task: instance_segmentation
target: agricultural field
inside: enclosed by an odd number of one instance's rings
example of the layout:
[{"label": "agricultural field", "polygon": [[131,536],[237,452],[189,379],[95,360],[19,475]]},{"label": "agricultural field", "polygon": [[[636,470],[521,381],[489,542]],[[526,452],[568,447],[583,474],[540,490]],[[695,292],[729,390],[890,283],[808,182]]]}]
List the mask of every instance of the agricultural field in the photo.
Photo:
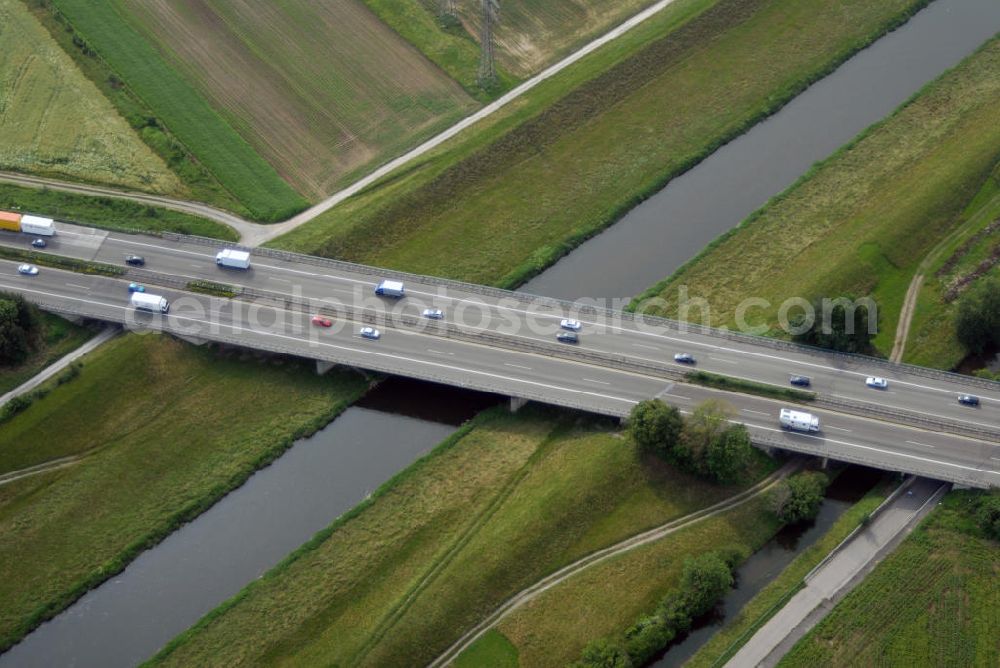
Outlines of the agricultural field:
[{"label": "agricultural field", "polygon": [[[805,175],[800,181],[719,240],[643,297],[676,295],[676,286],[686,285],[690,295],[710,301],[713,325],[733,325],[736,306],[749,295],[770,301],[771,306],[751,310],[750,324],[775,327],[780,303],[790,297],[872,296],[879,305],[880,332],[873,343],[886,356],[892,348],[897,322],[910,281],[923,260],[962,225],[970,206],[981,209],[987,196],[978,197],[1000,158],[1000,124],[996,124],[996,110],[1000,104],[1000,40],[996,37],[954,69],[937,80],[891,115]],[[933,360],[918,343],[909,349],[911,358],[946,366],[955,361],[953,353],[945,360]],[[786,237],[794,229],[796,244],[771,243],[775,239]],[[981,216],[972,221],[982,227],[993,218]]]},{"label": "agricultural field", "polygon": [[[72,466],[0,484],[0,648],[6,648],[38,623],[61,610],[82,594],[119,571],[140,553],[207,508],[285,450],[297,438],[323,426],[366,389],[367,383],[358,375],[343,371],[317,377],[311,366],[286,359],[239,359],[239,353],[192,347],[161,335],[129,335],[114,339],[86,357],[79,373],[4,423],[0,435],[0,475],[66,457],[80,458]],[[253,406],[253,411],[234,411],[232,406]]]},{"label": "agricultural field", "polygon": [[0,0],[0,112],[0,169],[103,184],[166,194],[178,194],[182,185],[164,163],[140,138],[104,97],[95,85],[80,73],[73,62],[20,0]]},{"label": "agricultural field", "polygon": [[7,393],[27,381],[54,362],[81,346],[95,334],[95,329],[74,324],[58,316],[45,312],[40,312],[44,326],[44,336],[38,350],[27,360],[15,367],[0,367],[0,395]]},{"label": "agricultural field", "polygon": [[[452,123],[477,105],[461,88],[371,13],[359,0],[327,3],[296,2],[280,3],[228,0],[147,3],[119,0],[107,4],[141,43],[135,46],[162,54],[161,68],[168,68],[180,94],[176,100],[148,100],[168,125],[205,164],[218,149],[206,133],[189,137],[203,119],[184,112],[195,101],[215,118],[213,133],[228,130],[215,143],[229,145],[231,156],[256,151],[284,179],[307,198],[316,199],[333,192],[341,181],[398,153],[419,139]],[[95,37],[75,0],[56,0],[76,28],[112,63],[128,55],[101,30]],[[144,97],[155,71],[148,67],[140,71],[122,71],[123,79]],[[226,184],[228,163],[209,168]],[[239,187],[251,186],[248,174]],[[252,178],[263,179],[263,168]]]},{"label": "agricultural field", "polygon": [[855,0],[835,4],[779,0],[679,0],[650,21],[529,93],[516,107],[464,135],[413,166],[271,243],[277,247],[430,274],[509,286],[518,285],[612,222],[643,198],[784,103],[805,86],[923,5],[923,0],[899,0],[877,3]]},{"label": "agricultural field", "polygon": [[1000,637],[996,632],[1000,611],[998,543],[983,536],[969,508],[973,492],[953,492],[856,589],[849,594],[777,664],[782,668],[885,665],[923,667],[948,665],[986,668],[1000,664]]},{"label": "agricultural field", "polygon": [[[293,662],[302,664],[379,665],[424,665],[508,597],[561,566],[595,550],[726,498],[770,471],[774,464],[760,456],[743,486],[725,487],[708,484],[658,462],[639,457],[634,445],[602,420],[530,406],[514,416],[499,409],[481,415],[428,456],[379,490],[370,501],[337,522],[258,581],[172,642],[153,662],[165,665],[221,665]],[[509,648],[502,641],[489,652],[509,656]]]}]

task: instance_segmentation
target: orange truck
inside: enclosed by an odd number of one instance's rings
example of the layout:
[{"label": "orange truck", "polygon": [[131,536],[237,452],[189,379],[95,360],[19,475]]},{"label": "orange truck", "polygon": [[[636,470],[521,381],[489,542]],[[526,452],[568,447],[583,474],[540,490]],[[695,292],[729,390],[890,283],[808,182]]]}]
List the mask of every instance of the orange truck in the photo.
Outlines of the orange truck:
[{"label": "orange truck", "polygon": [[4,211],[0,211],[0,229],[10,230],[17,232],[21,231],[21,221],[22,215],[17,213],[8,212]]}]

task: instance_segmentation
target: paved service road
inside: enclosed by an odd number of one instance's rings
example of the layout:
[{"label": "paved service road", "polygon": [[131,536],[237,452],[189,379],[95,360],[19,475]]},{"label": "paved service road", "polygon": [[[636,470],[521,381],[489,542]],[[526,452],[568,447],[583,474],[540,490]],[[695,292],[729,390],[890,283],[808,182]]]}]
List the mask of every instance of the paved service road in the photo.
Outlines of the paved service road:
[{"label": "paved service road", "polygon": [[705,399],[723,399],[735,409],[734,421],[746,423],[759,444],[980,486],[1000,486],[1000,443],[896,424],[843,413],[816,409],[824,429],[818,436],[783,432],[776,419],[783,402],[672,382],[661,377],[592,364],[574,358],[574,354],[562,356],[483,345],[474,338],[462,339],[442,336],[432,328],[401,325],[384,328],[380,341],[365,340],[358,335],[359,322],[336,317],[332,328],[310,326],[310,313],[257,303],[216,298],[171,289],[149,288],[173,302],[168,316],[134,311],[128,304],[127,280],[90,276],[43,267],[38,277],[18,276],[15,262],[0,261],[0,290],[15,290],[47,307],[124,324],[130,328],[161,329],[190,337],[229,343],[509,395],[616,416],[625,416],[639,400],[657,396],[688,412]]}]

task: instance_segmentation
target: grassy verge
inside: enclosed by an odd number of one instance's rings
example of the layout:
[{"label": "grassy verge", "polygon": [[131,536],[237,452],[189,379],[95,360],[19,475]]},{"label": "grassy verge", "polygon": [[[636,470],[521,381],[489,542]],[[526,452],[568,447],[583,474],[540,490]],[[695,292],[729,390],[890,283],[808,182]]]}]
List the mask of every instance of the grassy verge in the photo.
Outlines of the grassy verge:
[{"label": "grassy verge", "polygon": [[185,289],[190,291],[219,297],[232,298],[238,294],[237,288],[230,285],[201,280],[188,282]]},{"label": "grassy verge", "polygon": [[681,0],[644,25],[537,88],[506,113],[478,126],[420,162],[273,243],[285,248],[426,273],[510,286],[522,282],[616,219],[648,195],[796,95],[800,90],[922,6],[924,0],[895,0],[888,2],[799,3],[788,0]]},{"label": "grassy verge", "polygon": [[520,665],[518,657],[517,648],[502,634],[494,629],[489,631],[474,643],[455,660],[453,665],[457,668],[480,668],[486,666],[493,668],[516,668]]},{"label": "grassy verge", "polygon": [[[603,421],[531,407],[514,416],[498,410],[480,417],[473,427],[439,447],[427,458],[386,485],[363,510],[339,521],[310,544],[170,644],[153,662],[171,665],[294,662],[309,664],[324,661],[346,665],[412,665],[429,661],[503,600],[551,571],[594,550],[727,497],[740,488],[712,486],[656,462],[640,460],[633,446]],[[771,469],[770,461],[758,460],[749,478],[758,479]],[[510,649],[499,642],[487,652],[510,656]]]},{"label": "grassy verge", "polygon": [[73,351],[95,335],[94,329],[77,325],[55,315],[43,311],[41,312],[45,330],[44,339],[40,348],[25,362],[15,367],[0,368],[0,394],[4,394],[25,382],[57,360]]},{"label": "grassy verge", "polygon": [[[899,314],[910,280],[923,258],[961,223],[962,213],[992,171],[1000,155],[1000,126],[995,121],[995,110],[1000,103],[1000,39],[993,39],[961,64],[932,83],[894,113],[809,172],[795,184],[644,296],[661,296],[674,305],[677,286],[685,285],[692,296],[708,299],[715,325],[734,324],[736,307],[749,295],[767,300],[769,306],[754,309],[751,324],[776,325],[779,306],[789,297],[872,295],[880,307],[880,330],[874,344],[886,355],[891,348]],[[793,235],[795,244],[772,242]]]},{"label": "grassy verge", "polygon": [[1000,664],[1000,646],[995,628],[1000,610],[1000,589],[997,585],[998,543],[982,536],[969,508],[974,492],[952,492],[915,531],[783,658],[779,667],[888,665],[911,666],[994,666]]},{"label": "grassy verge", "polygon": [[816,399],[816,393],[796,389],[783,387],[702,371],[695,371],[685,374],[686,381],[696,384],[723,390],[739,392],[777,399],[799,402],[810,402]]},{"label": "grassy verge", "polygon": [[54,218],[111,230],[160,232],[167,231],[237,241],[239,235],[228,226],[185,213],[115,198],[91,196],[62,192],[45,188],[39,189],[4,183],[0,183],[0,209],[34,212]]},{"label": "grassy verge", "polygon": [[162,159],[150,150],[95,86],[82,75],[72,60],[51,37],[23,2],[16,0],[0,0],[0,43],[5,44],[0,62],[0,79],[4,84],[0,122],[0,168],[146,190],[160,193],[177,194],[183,187]]},{"label": "grassy verge", "polygon": [[[65,456],[86,455],[79,463],[56,472],[21,479],[0,487],[0,644],[3,649],[87,591],[123,569],[136,556],[203,511],[261,467],[278,457],[294,440],[324,426],[366,387],[360,377],[345,372],[319,377],[306,364],[283,359],[243,362],[230,353],[191,347],[163,336],[129,336],[113,340],[89,357],[78,376],[61,385],[4,424],[0,434],[0,472],[12,472]],[[253,406],[253,411],[234,411],[232,406]]]},{"label": "grassy verge", "polygon": [[0,246],[0,258],[15,261],[21,261],[80,273],[115,277],[123,275],[126,270],[122,267],[45,253],[4,246]]},{"label": "grassy verge", "polygon": [[872,513],[892,490],[888,483],[877,486],[842,514],[830,529],[811,546],[799,555],[770,583],[748,602],[736,616],[726,621],[725,626],[714,633],[711,639],[684,664],[689,668],[716,668],[725,664],[761,626],[777,612],[802,586],[803,578]]},{"label": "grassy verge", "polygon": [[[96,81],[114,88],[128,87],[141,108],[153,109],[155,116],[146,118],[145,127],[155,128],[152,133],[139,132],[152,143],[167,143],[172,136],[235,198],[257,219],[269,221],[285,218],[306,206],[305,200],[281,179],[272,167],[262,159],[206,101],[123,16],[116,2],[89,3],[84,0],[49,0],[61,17],[61,22],[72,27],[74,48],[70,52],[79,60],[100,58],[106,65],[95,68],[102,75]],[[123,110],[123,115],[129,118],[136,109]],[[170,136],[158,131],[161,125],[169,129]],[[171,166],[180,161],[170,159]]]}]

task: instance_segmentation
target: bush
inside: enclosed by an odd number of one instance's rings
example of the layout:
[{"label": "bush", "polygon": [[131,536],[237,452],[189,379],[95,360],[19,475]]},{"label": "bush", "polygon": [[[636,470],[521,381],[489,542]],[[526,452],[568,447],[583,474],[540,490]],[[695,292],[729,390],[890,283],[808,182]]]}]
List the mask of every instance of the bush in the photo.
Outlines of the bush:
[{"label": "bush", "polygon": [[803,472],[779,483],[772,495],[772,507],[775,514],[781,522],[792,524],[813,518],[818,514],[829,480],[823,472]]},{"label": "bush", "polygon": [[[815,319],[806,331],[792,338],[796,342],[841,352],[868,354],[873,351],[872,340],[877,332],[868,330],[869,312],[867,305],[849,296],[834,300],[820,299],[813,300],[812,306]],[[795,329],[802,327],[806,324],[806,316],[802,315],[792,319],[791,326]],[[856,306],[851,313],[845,306],[845,302]],[[828,313],[829,319],[823,316]]]},{"label": "bush", "polygon": [[991,539],[1000,540],[1000,497],[995,493],[991,494],[984,494],[979,501],[976,516],[981,528]]},{"label": "bush", "polygon": [[960,342],[973,354],[981,354],[994,347],[1000,347],[1000,277],[990,277],[980,283],[966,294],[959,303],[956,319],[957,336]]},{"label": "bush", "polygon": [[750,463],[752,454],[751,450],[752,446],[749,433],[743,424],[730,425],[730,426],[710,442],[706,453],[705,464],[708,474],[717,481],[723,483],[729,483],[737,481]]},{"label": "bush", "polygon": [[30,354],[36,350],[43,337],[44,325],[37,307],[26,301],[20,294],[0,293],[0,366],[12,366],[24,362]]},{"label": "bush", "polygon": [[572,665],[576,668],[630,668],[634,665],[625,649],[616,644],[604,639],[599,639],[588,644],[583,652],[581,660]]}]

